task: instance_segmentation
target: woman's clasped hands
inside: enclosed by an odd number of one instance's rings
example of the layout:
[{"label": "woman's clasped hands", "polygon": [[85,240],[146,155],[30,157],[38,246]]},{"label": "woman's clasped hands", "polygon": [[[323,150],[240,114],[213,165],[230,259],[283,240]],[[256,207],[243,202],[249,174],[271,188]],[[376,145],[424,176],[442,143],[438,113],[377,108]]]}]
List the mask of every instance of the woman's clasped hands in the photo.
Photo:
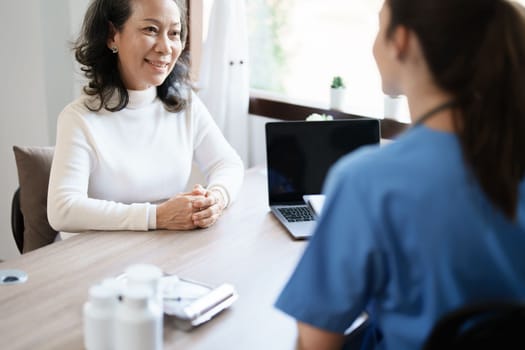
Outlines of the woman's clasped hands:
[{"label": "woman's clasped hands", "polygon": [[207,228],[214,224],[220,216],[225,206],[225,200],[221,192],[214,189],[208,190],[199,184],[195,184],[191,192],[181,193],[171,198],[157,206],[157,229],[178,230],[188,230],[198,228]]}]

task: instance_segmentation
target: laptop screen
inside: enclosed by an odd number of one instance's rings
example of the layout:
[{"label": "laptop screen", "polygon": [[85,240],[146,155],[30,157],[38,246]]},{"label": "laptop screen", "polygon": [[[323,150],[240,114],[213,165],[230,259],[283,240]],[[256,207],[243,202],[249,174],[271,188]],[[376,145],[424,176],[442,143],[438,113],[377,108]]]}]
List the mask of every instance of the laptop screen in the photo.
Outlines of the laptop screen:
[{"label": "laptop screen", "polygon": [[378,144],[380,140],[380,130],[379,119],[359,119],[324,121],[294,121],[270,122],[265,125],[269,199],[269,205],[282,204],[294,204],[303,203],[303,195],[321,193],[325,178],[330,167],[342,156],[364,145],[371,144]]}]

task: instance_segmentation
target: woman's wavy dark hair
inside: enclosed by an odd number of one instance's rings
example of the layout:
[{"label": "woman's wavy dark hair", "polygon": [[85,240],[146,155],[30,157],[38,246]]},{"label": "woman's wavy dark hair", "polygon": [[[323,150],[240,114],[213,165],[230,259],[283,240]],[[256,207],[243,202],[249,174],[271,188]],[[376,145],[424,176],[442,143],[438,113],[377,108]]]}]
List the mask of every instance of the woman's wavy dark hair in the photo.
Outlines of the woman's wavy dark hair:
[{"label": "woman's wavy dark hair", "polygon": [[456,97],[457,105],[454,115],[454,123],[460,142],[464,158],[490,200],[510,218],[516,218],[519,189],[519,184],[525,174],[525,21],[522,6],[505,0],[387,0],[391,13],[391,22],[386,36],[391,36],[396,26],[401,25],[413,31],[418,38],[428,65],[438,86]]},{"label": "woman's wavy dark hair", "polygon": [[[74,44],[74,48],[76,60],[82,65],[81,69],[89,80],[88,85],[84,87],[84,91],[87,95],[99,97],[99,106],[86,106],[93,111],[98,111],[104,108],[113,112],[121,110],[126,107],[129,101],[128,92],[119,74],[117,55],[113,54],[107,46],[107,40],[111,34],[110,23],[120,32],[132,13],[132,0],[93,0],[90,5],[85,16],[80,36]],[[187,93],[191,85],[189,66],[189,53],[184,49],[172,71],[161,85],[157,87],[157,95],[169,111],[177,112],[185,108],[187,103]],[[186,42],[188,25],[186,4],[184,0],[173,0],[179,8],[181,17],[181,40],[184,47]],[[119,97],[114,105],[109,105],[114,93]]]}]

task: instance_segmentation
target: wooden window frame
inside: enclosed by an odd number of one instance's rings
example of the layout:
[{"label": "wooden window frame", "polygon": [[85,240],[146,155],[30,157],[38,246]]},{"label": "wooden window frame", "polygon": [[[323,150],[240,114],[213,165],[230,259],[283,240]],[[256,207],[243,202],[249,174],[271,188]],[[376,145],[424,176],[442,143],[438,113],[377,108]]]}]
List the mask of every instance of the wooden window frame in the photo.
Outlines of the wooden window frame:
[{"label": "wooden window frame", "polygon": [[[249,105],[249,115],[260,116],[284,120],[304,120],[309,115],[313,113],[324,114],[328,114],[334,117],[334,119],[353,119],[364,118],[364,116],[347,113],[331,109],[326,109],[299,104],[292,103],[253,96],[251,93]],[[380,119],[381,133],[381,137],[385,139],[393,139],[411,125],[388,118]]]}]

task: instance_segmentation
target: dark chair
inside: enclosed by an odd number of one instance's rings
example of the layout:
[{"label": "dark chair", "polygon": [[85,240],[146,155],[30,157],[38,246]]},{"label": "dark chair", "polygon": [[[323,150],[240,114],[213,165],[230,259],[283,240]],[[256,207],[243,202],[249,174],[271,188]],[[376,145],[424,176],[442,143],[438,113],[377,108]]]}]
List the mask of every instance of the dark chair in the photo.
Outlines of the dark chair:
[{"label": "dark chair", "polygon": [[24,238],[24,222],[23,217],[20,206],[20,187],[15,192],[13,197],[11,211],[11,225],[13,236],[20,254],[23,252]]},{"label": "dark chair", "polygon": [[448,349],[446,350],[467,349],[525,349],[525,303],[511,302],[496,302],[464,306],[447,314],[436,323],[425,343],[423,349],[427,350]]},{"label": "dark chair", "polygon": [[54,147],[38,146],[13,146],[14,154],[17,168],[19,189],[15,193],[12,204],[12,218],[11,222],[13,234],[18,247],[21,252],[26,253],[52,243],[56,240],[57,232],[50,225],[47,216],[47,196],[50,173],[51,166],[54,154]]}]

